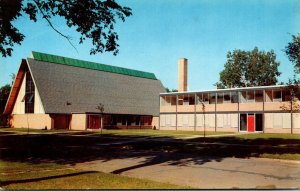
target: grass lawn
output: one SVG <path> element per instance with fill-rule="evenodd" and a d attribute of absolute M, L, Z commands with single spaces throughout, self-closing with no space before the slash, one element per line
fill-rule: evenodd
<path fill-rule="evenodd" d="M 203 135 L 203 131 L 183 131 L 165 130 L 161 130 L 141 129 L 131 129 L 129 130 L 103 130 L 102 134 L 113 135 L 117 135 L 136 136 L 141 136 L 160 137 L 171 137 L 175 138 L 177 137 L 179 138 L 188 137 L 200 135 L 201 136 Z M 234 133 L 226 132 L 206 132 L 206 135 L 211 135 L 228 134 L 228 133 L 232 134 Z"/>
<path fill-rule="evenodd" d="M 0 184 L 2 188 L 7 189 L 170 189 L 189 188 L 171 184 L 161 183 L 143 179 L 131 178 L 113 174 L 91 171 L 81 171 L 71 168 L 66 165 L 59 165 L 51 163 L 34 164 L 17 162 L 12 162 L 0 161 Z"/>
<path fill-rule="evenodd" d="M 181 138 L 194 136 L 203 135 L 203 131 L 185 131 L 163 130 L 141 129 L 123 129 L 117 130 L 109 129 L 111 130 L 104 129 L 102 132 L 103 135 L 108 135 L 129 136 L 138 136 L 145 137 L 143 136 L 152 137 L 168 137 L 177 138 L 175 137 Z M 79 133 L 84 134 L 101 134 L 101 130 L 83 131 L 61 130 L 47 130 L 29 129 L 29 133 L 41 133 L 45 134 L 50 133 L 62 133 L 75 134 Z M 12 132 L 18 134 L 27 134 L 28 130 L 27 128 L 0 128 L 0 132 Z M 212 135 L 231 134 L 235 134 L 231 132 L 220 132 L 206 131 L 205 134 L 208 135 Z"/>

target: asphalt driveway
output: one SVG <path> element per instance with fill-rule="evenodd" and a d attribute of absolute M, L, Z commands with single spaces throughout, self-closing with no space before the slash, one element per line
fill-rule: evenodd
<path fill-rule="evenodd" d="M 181 161 L 175 163 L 170 160 L 164 160 L 169 162 L 167 162 L 144 165 L 145 161 L 149 160 L 148 156 L 142 157 L 135 157 L 133 153 L 131 157 L 124 157 L 123 159 L 99 160 L 76 164 L 75 168 L 87 170 L 98 170 L 104 172 L 120 174 L 126 176 L 153 180 L 161 182 L 165 182 L 205 189 L 232 188 L 259 188 L 263 189 L 288 188 L 300 188 L 300 162 L 269 159 L 263 159 L 251 158 L 247 159 L 233 158 L 228 158 L 218 161 L 207 158 L 199 157 L 198 161 L 204 161 L 195 163 L 195 157 L 192 161 L 187 158 Z M 164 158 L 173 156 L 169 153 L 157 153 L 155 155 Z M 149 153 L 149 157 L 152 157 L 155 153 Z M 135 154 L 140 156 L 140 152 Z"/>

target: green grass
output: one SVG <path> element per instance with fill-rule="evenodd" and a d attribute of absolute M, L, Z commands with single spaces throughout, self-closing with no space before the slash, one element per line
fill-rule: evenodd
<path fill-rule="evenodd" d="M 108 135 L 129 136 L 139 136 L 144 137 L 142 136 L 153 137 L 166 137 L 181 138 L 195 136 L 199 136 L 197 135 L 203 136 L 203 131 L 183 131 L 167 130 L 163 130 L 141 129 L 125 129 L 115 130 L 111 129 L 111 130 L 104 129 L 102 132 L 103 135 Z M 47 130 L 49 131 L 34 129 L 30 129 L 29 128 L 29 133 L 45 133 L 43 134 L 52 133 L 67 133 L 71 134 L 79 132 L 87 133 L 92 134 L 100 134 L 101 132 L 100 130 L 94 131 L 96 130 L 90 131 L 84 131 L 62 130 Z M 28 130 L 27 128 L 0 128 L 0 132 L 13 132 L 19 134 L 27 134 Z M 206 131 L 205 134 L 208 135 L 212 135 L 231 134 L 235 134 L 231 132 L 220 132 Z"/>
<path fill-rule="evenodd" d="M 300 141 L 300 134 L 279 134 L 263 133 L 255 134 L 257 133 L 253 134 L 245 134 L 237 135 L 237 137 L 244 139 L 268 139 L 272 138 L 287 139 L 299 139 Z"/>
<path fill-rule="evenodd" d="M 278 154 L 262 153 L 264 154 L 260 154 L 259 157 L 260 158 L 265 158 L 276 159 L 291 160 L 295 160 L 300 161 L 300 154 Z"/>
<path fill-rule="evenodd" d="M 0 173 L 1 187 L 5 189 L 170 189 L 189 188 L 181 186 L 165 183 L 161 183 L 153 181 L 141 179 L 126 177 L 118 175 L 100 172 L 90 171 L 82 171 L 71 168 L 66 165 L 61 165 L 44 163 L 36 165 L 35 164 L 16 162 L 8 162 L 0 161 Z"/>
<path fill-rule="evenodd" d="M 160 137 L 171 137 L 175 138 L 177 137 L 179 138 L 188 137 L 200 135 L 201 136 L 203 135 L 203 131 L 184 131 L 164 130 L 158 130 L 144 129 L 138 130 L 140 129 L 131 129 L 129 130 L 105 130 L 102 132 L 103 134 L 112 135 L 137 136 L 141 136 Z M 230 132 L 206 132 L 206 135 L 212 135 L 227 134 Z"/>

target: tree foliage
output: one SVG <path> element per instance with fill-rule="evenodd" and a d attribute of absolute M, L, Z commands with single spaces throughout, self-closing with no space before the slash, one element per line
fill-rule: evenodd
<path fill-rule="evenodd" d="M 227 61 L 224 66 L 224 69 L 220 73 L 220 80 L 215 84 L 218 88 L 245 87 L 258 86 L 262 86 L 275 85 L 277 82 L 277 77 L 281 74 L 278 70 L 279 63 L 276 59 L 276 56 L 272 49 L 270 52 L 260 51 L 256 47 L 251 51 L 246 51 L 237 49 L 231 52 L 229 51 L 227 55 Z"/>
<path fill-rule="evenodd" d="M 167 93 L 174 92 L 179 92 L 177 91 L 179 90 L 175 89 L 170 90 L 167 86 L 165 89 Z"/>
<path fill-rule="evenodd" d="M 0 126 L 5 125 L 6 123 L 6 118 L 2 115 L 4 111 L 6 103 L 10 93 L 11 87 L 10 83 L 5 85 L 0 88 Z"/>
<path fill-rule="evenodd" d="M 297 35 L 299 36 L 292 35 L 292 42 L 289 42 L 287 46 L 285 48 L 285 50 L 284 50 L 288 57 L 290 61 L 294 63 L 295 65 L 295 71 L 298 73 L 300 73 L 300 34 Z"/>
<path fill-rule="evenodd" d="M 83 43 L 86 39 L 91 39 L 93 46 L 90 50 L 90 54 L 102 53 L 103 51 L 112 52 L 115 56 L 118 52 L 118 35 L 113 28 L 118 18 L 124 22 L 126 17 L 130 16 L 132 13 L 130 8 L 121 6 L 113 0 L 29 0 L 31 1 L 23 0 L 0 0 L 0 51 L 3 57 L 10 56 L 12 55 L 13 47 L 16 44 L 21 44 L 25 36 L 13 25 L 13 21 L 24 15 L 28 15 L 30 20 L 35 22 L 40 18 L 44 19 L 54 31 L 58 33 L 69 41 L 72 46 L 75 47 L 71 42 L 71 37 L 67 36 L 57 29 L 55 27 L 52 22 L 52 18 L 56 16 L 62 17 L 66 21 L 66 25 L 70 28 L 75 28 L 78 33 L 80 33 L 79 44 Z"/>

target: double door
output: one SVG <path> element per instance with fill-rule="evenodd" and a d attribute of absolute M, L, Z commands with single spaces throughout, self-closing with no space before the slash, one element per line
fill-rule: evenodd
<path fill-rule="evenodd" d="M 243 132 L 258 132 L 263 130 L 263 114 L 255 113 L 246 113 L 244 114 L 240 114 L 240 125 L 239 130 Z"/>

